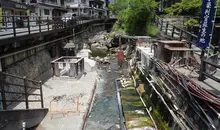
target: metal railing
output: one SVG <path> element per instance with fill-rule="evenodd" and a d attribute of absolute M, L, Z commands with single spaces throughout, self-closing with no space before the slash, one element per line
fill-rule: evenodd
<path fill-rule="evenodd" d="M 168 36 L 172 37 L 173 38 L 181 41 L 182 40 L 186 40 L 188 43 L 190 48 L 193 46 L 191 45 L 196 45 L 197 40 L 198 36 L 188 31 L 176 26 L 169 23 L 169 21 L 167 21 L 160 17 L 156 15 L 155 18 L 155 22 L 157 27 Z M 215 45 L 214 47 L 211 43 L 210 48 L 214 50 L 215 49 Z"/>
<path fill-rule="evenodd" d="M 219 77 L 215 77 L 214 75 L 218 70 L 219 68 L 220 70 L 220 65 L 218 65 L 218 58 L 219 52 L 217 51 L 219 51 L 218 47 L 215 47 L 215 49 L 213 53 L 215 54 L 207 58 L 204 56 L 203 55 L 205 54 L 202 54 L 201 63 L 200 71 L 199 75 L 199 79 L 200 81 L 204 81 L 206 78 L 207 77 L 219 83 L 220 83 L 220 79 Z"/>
<path fill-rule="evenodd" d="M 22 77 L 10 74 L 4 72 L 0 72 L 0 82 L 1 90 L 0 88 L 1 97 L 0 102 L 2 102 L 2 106 L 3 110 L 7 110 L 10 105 L 13 105 L 13 103 L 18 103 L 25 102 L 25 108 L 28 109 L 29 109 L 29 103 L 32 102 L 39 102 L 41 103 L 41 107 L 44 108 L 43 99 L 42 86 L 42 82 L 26 78 L 27 77 Z M 33 96 L 31 95 L 36 96 L 40 99 L 38 100 L 33 100 L 29 99 L 29 96 Z M 32 93 L 37 90 L 39 91 L 36 93 Z"/>
<path fill-rule="evenodd" d="M 188 31 L 174 25 L 172 25 L 168 22 L 170 21 L 165 21 L 164 19 L 159 17 L 160 16 L 155 16 L 155 22 L 156 26 L 160 29 L 160 31 L 164 32 L 166 35 L 178 40 L 180 40 L 180 41 L 184 39 L 185 41 L 186 39 L 188 43 L 190 48 L 191 48 L 193 44 L 196 44 L 197 38 L 197 36 L 196 35 L 191 33 Z"/>
<path fill-rule="evenodd" d="M 196 45 L 197 39 L 198 38 L 196 35 L 189 32 L 181 28 L 174 25 L 172 25 L 167 21 L 166 21 L 162 18 L 158 17 L 160 16 L 155 16 L 155 22 L 157 27 L 161 29 L 159 30 L 163 32 L 167 35 L 170 36 L 174 39 L 181 40 L 186 40 L 189 45 L 189 48 L 193 47 L 192 46 L 192 45 Z M 218 77 L 213 76 L 214 73 L 211 74 L 210 71 L 210 69 L 213 69 L 217 71 L 217 68 L 220 69 L 220 67 L 217 63 L 218 61 L 218 57 L 219 51 L 220 51 L 218 46 L 213 46 L 211 43 L 210 48 L 212 51 L 213 49 L 213 54 L 211 54 L 212 56 L 208 58 L 209 59 L 215 59 L 210 62 L 204 57 L 205 53 L 209 55 L 210 55 L 209 52 L 206 50 L 202 48 L 200 49 L 202 50 L 201 57 L 201 63 L 199 80 L 204 81 L 206 76 L 207 77 L 210 78 L 219 83 L 220 83 L 220 79 L 216 78 Z M 207 67 L 208 64 L 211 67 Z M 215 64 L 214 60 L 217 62 Z"/>
<path fill-rule="evenodd" d="M 71 28 L 89 21 L 96 19 L 101 19 L 103 18 L 85 17 L 63 17 L 59 16 L 51 17 L 36 16 L 16 15 L 2 15 L 0 18 L 4 20 L 0 21 L 0 37 L 3 38 L 14 37 L 18 36 L 31 34 L 44 32 L 54 30 L 62 29 Z"/>

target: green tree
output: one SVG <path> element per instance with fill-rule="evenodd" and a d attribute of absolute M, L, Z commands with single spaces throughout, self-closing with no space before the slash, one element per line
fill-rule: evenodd
<path fill-rule="evenodd" d="M 198 16 L 200 15 L 202 0 L 183 0 L 180 2 L 178 2 L 172 5 L 172 6 L 165 9 L 165 12 L 170 15 L 185 15 L 194 16 Z M 218 6 L 217 11 L 217 15 L 220 16 L 220 0 L 217 0 Z"/>
<path fill-rule="evenodd" d="M 187 22 L 186 20 L 185 24 L 190 30 L 193 26 L 198 25 L 198 21 L 192 17 L 196 16 L 200 16 L 202 1 L 203 0 L 183 0 L 180 2 L 176 3 L 170 7 L 166 8 L 165 11 L 167 14 L 172 16 L 173 15 L 184 15 L 191 16 L 191 17 Z M 220 0 L 217 0 L 218 5 L 219 5 L 217 9 L 217 16 L 220 16 Z"/>
<path fill-rule="evenodd" d="M 118 23 L 119 28 L 123 29 L 127 34 L 132 35 L 145 35 L 151 29 L 146 29 L 150 26 L 152 26 L 152 21 L 154 16 L 155 10 L 155 9 L 157 6 L 157 2 L 154 1 L 156 0 L 115 0 L 115 4 L 113 5 L 109 5 L 110 11 L 111 9 L 113 13 L 117 15 L 118 20 L 117 25 Z"/>

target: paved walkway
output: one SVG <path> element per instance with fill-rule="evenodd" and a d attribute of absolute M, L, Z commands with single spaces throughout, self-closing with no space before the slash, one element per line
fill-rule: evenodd
<path fill-rule="evenodd" d="M 91 72 L 87 72 L 87 74 L 76 81 L 64 80 L 55 80 L 51 78 L 51 79 L 46 82 L 43 86 L 44 102 L 45 108 L 49 108 L 50 106 L 50 102 L 53 101 L 52 104 L 52 112 L 54 116 L 53 116 L 51 120 L 51 115 L 50 111 L 41 123 L 36 130 L 78 130 L 81 128 L 83 121 L 83 117 L 86 113 L 88 106 L 89 108 L 88 104 L 92 95 L 92 91 L 94 88 L 96 81 L 97 73 L 98 72 L 95 71 Z M 79 101 L 80 105 L 79 106 L 80 114 L 76 113 L 72 113 L 77 111 L 77 104 L 76 97 L 79 97 Z M 54 110 L 56 109 L 60 111 L 56 113 L 56 116 Z M 65 113 L 64 115 L 62 114 Z"/>

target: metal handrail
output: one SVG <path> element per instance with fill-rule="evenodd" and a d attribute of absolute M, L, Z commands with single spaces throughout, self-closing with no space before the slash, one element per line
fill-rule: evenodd
<path fill-rule="evenodd" d="M 168 20 L 167 22 L 166 20 L 166 25 L 164 26 L 163 22 L 164 23 L 163 19 L 156 15 L 155 18 L 155 22 L 158 27 L 160 27 L 161 32 L 165 28 L 165 34 L 168 35 L 168 30 L 171 31 L 171 37 L 174 38 L 174 34 L 178 35 L 179 36 L 178 40 L 182 40 L 183 38 L 187 39 L 190 49 L 192 46 L 192 44 L 197 44 L 194 42 L 198 40 L 197 39 L 198 37 L 194 34 L 193 34 L 188 31 L 174 25 L 169 24 Z M 220 79 L 217 78 L 210 74 L 206 72 L 206 66 L 207 64 L 213 67 L 218 68 L 220 69 L 220 66 L 211 62 L 207 61 L 207 59 L 202 58 L 201 61 L 202 61 L 201 65 L 200 70 L 199 80 L 201 81 L 205 80 L 205 76 L 206 76 L 214 80 L 219 83 L 220 83 Z M 220 51 L 218 46 L 213 46 L 211 43 L 210 45 L 210 49 L 213 50 L 214 50 L 214 55 L 211 56 L 218 56 L 218 53 L 216 52 Z M 184 34 L 188 36 L 185 37 L 183 36 Z M 169 26 L 173 28 L 171 29 L 169 29 Z M 180 32 L 176 32 L 177 29 Z M 203 55 L 204 55 L 204 53 L 200 54 Z"/>
<path fill-rule="evenodd" d="M 188 40 L 189 46 L 191 49 L 192 44 L 195 44 L 194 39 L 197 39 L 197 36 L 196 35 L 191 33 L 188 31 L 176 26 L 171 24 L 167 21 L 164 21 L 164 19 L 159 17 L 159 16 L 156 15 L 155 17 L 155 21 L 157 26 L 160 27 L 160 28 L 162 32 L 165 27 L 165 34 L 168 35 L 168 33 L 166 32 L 171 31 L 171 37 L 174 38 L 174 34 L 178 35 L 179 36 L 178 40 L 182 40 L 184 38 Z M 164 26 L 164 24 L 162 23 L 166 22 L 166 26 Z M 185 37 L 183 36 L 184 34 L 188 36 Z M 170 29 L 169 30 L 169 25 L 172 28 Z M 188 37 L 189 39 L 189 40 L 187 39 Z M 177 31 L 179 32 L 176 32 Z"/>
<path fill-rule="evenodd" d="M 0 72 L 0 74 L 2 74 L 6 76 L 9 76 L 20 79 L 24 79 L 24 77 L 19 76 L 7 73 L 3 72 Z M 25 79 L 32 82 L 40 83 L 40 81 L 35 80 L 27 78 Z"/>
<path fill-rule="evenodd" d="M 7 19 L 9 20 L 0 22 L 1 24 L 5 23 L 6 25 L 10 22 L 12 26 L 8 27 L 1 27 L 0 29 L 7 30 L 12 30 L 12 32 L 10 33 L 5 32 L 2 34 L 0 34 L 0 36 L 6 36 L 11 35 L 15 37 L 19 34 L 24 33 L 26 36 L 26 32 L 28 34 L 32 34 L 32 29 L 36 29 L 38 26 L 38 29 L 34 31 L 39 31 L 39 33 L 47 31 L 51 31 L 51 27 L 52 25 L 52 30 L 54 30 L 58 28 L 63 28 L 70 27 L 72 28 L 76 26 L 85 23 L 82 21 L 86 21 L 78 17 L 71 17 L 71 19 L 70 19 L 66 17 L 57 16 L 49 17 L 30 16 L 22 15 L 12 15 L 6 16 L 8 15 L 2 15 L 0 18 L 9 18 Z M 17 29 L 20 27 L 18 27 L 19 23 L 17 23 L 17 21 L 21 21 L 20 29 L 28 29 L 28 31 L 24 30 L 24 31 L 19 30 L 19 33 Z M 23 19 L 16 19 L 17 17 L 21 18 Z M 90 16 L 86 19 L 90 20 Z M 97 18 L 100 19 L 102 18 Z M 35 28 L 32 27 L 34 26 Z"/>
<path fill-rule="evenodd" d="M 197 44 L 193 42 L 193 38 L 197 39 L 198 38 L 197 35 L 194 34 L 189 32 L 189 31 L 183 29 L 174 25 L 168 23 L 170 22 L 166 21 L 163 21 L 164 19 L 156 15 L 155 17 L 155 21 L 159 28 L 159 23 L 160 25 L 161 31 L 164 31 L 162 30 L 164 27 L 163 22 L 167 22 L 166 23 L 165 29 L 166 35 L 168 30 L 171 31 L 171 35 L 172 33 L 171 37 L 174 38 L 174 34 L 175 34 L 179 35 L 179 41 L 180 39 L 181 41 L 183 37 L 184 39 L 183 34 L 187 34 L 190 39 L 188 42 L 189 42 L 189 46 L 190 48 L 192 44 Z M 214 47 L 211 43 L 210 46 L 210 48 L 214 50 L 215 49 L 215 45 Z M 175 30 L 179 30 L 181 32 L 179 33 L 180 32 L 175 32 Z M 173 29 L 169 29 L 168 26 L 171 26 L 172 28 Z M 180 35 L 178 34 L 182 34 Z M 159 22 L 160 21 L 162 22 Z M 186 38 L 187 40 L 187 37 Z"/>
<path fill-rule="evenodd" d="M 29 102 L 41 102 L 41 107 L 44 108 L 43 100 L 42 83 L 41 81 L 38 81 L 15 75 L 6 73 L 4 72 L 0 72 L 0 84 L 1 88 L 0 91 L 1 95 L 1 99 L 0 101 L 2 102 L 3 108 L 5 111 L 12 103 L 19 102 L 25 102 L 26 108 L 27 109 L 29 109 Z M 24 90 L 22 91 L 17 92 L 9 90 L 5 90 L 8 85 L 16 87 L 24 88 Z M 10 78 L 19 80 L 23 80 L 23 84 L 11 83 L 6 82 L 8 81 L 4 81 L 8 78 Z M 31 96 L 29 95 L 40 96 L 40 100 L 30 100 L 29 101 L 28 96 Z M 9 100 L 7 94 L 14 95 L 16 95 L 16 99 L 13 99 L 13 100 L 9 98 Z M 32 93 L 29 92 L 33 90 L 40 90 L 40 92 L 38 94 Z M 29 85 L 29 82 L 34 84 L 40 87 L 34 87 Z M 24 100 L 19 98 L 21 98 L 24 97 Z M 20 96 L 17 96 L 18 95 Z"/>

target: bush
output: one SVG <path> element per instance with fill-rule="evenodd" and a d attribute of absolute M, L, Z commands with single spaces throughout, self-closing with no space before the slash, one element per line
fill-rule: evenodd
<path fill-rule="evenodd" d="M 188 29 L 192 29 L 194 26 L 198 24 L 198 21 L 193 18 L 191 18 L 185 22 L 184 25 L 187 26 Z"/>
<path fill-rule="evenodd" d="M 151 24 L 149 25 L 147 25 L 147 34 L 152 37 L 154 37 L 160 32 L 159 28 L 158 28 L 155 26 Z"/>
<path fill-rule="evenodd" d="M 110 6 L 112 10 L 112 11 L 116 13 L 118 18 L 118 24 L 115 28 L 121 31 L 121 29 L 125 31 L 127 34 L 132 35 L 144 35 L 146 34 L 148 30 L 146 30 L 146 25 L 151 23 L 153 20 L 153 18 L 155 11 L 154 11 L 158 4 L 155 0 L 115 0 L 115 4 Z"/>

